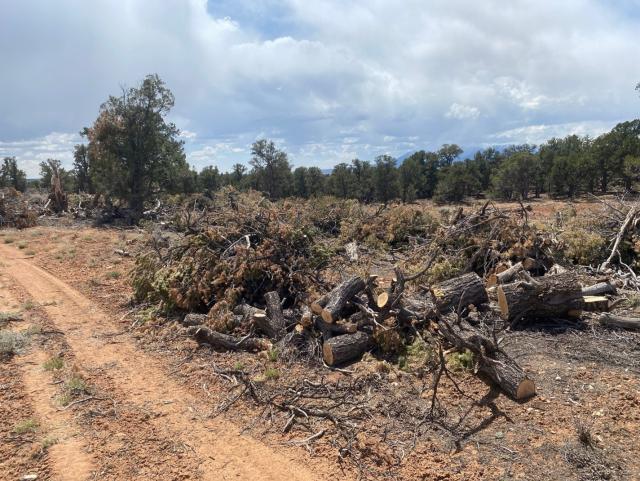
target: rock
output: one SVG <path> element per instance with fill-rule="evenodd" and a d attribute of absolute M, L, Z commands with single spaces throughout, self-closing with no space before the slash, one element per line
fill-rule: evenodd
<path fill-rule="evenodd" d="M 27 475 L 23 475 L 20 479 L 20 481 L 34 481 L 38 479 L 38 475 L 36 474 L 25 474 Z"/>

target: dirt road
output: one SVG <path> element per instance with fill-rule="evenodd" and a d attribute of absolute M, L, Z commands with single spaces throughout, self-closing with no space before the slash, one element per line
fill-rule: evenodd
<path fill-rule="evenodd" d="M 15 357 L 11 363 L 18 368 L 27 402 L 39 424 L 42 438 L 55 435 L 55 444 L 48 449 L 46 460 L 49 466 L 38 479 L 73 480 L 98 479 L 120 479 L 285 480 L 304 480 L 321 479 L 306 467 L 288 458 L 286 454 L 239 433 L 238 427 L 222 419 L 210 417 L 211 405 L 196 397 L 172 378 L 161 361 L 139 350 L 131 338 L 119 332 L 120 327 L 91 301 L 52 274 L 36 266 L 19 251 L 0 244 L 1 278 L 0 294 L 7 306 L 25 300 L 45 319 L 45 330 L 52 332 L 52 339 L 30 347 L 27 354 Z M 87 383 L 86 391 L 63 408 L 56 400 L 62 381 L 56 382 L 42 367 L 43 363 L 58 351 L 63 353 L 65 363 Z M 12 461 L 0 459 L 0 479 L 16 479 Z M 3 467 L 11 475 L 2 476 Z"/>

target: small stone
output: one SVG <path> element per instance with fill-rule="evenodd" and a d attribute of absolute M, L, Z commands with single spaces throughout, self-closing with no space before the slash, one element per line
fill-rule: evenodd
<path fill-rule="evenodd" d="M 561 381 L 561 377 L 559 375 L 555 377 L 556 382 L 557 381 Z"/>
<path fill-rule="evenodd" d="M 500 439 L 504 438 L 504 433 L 500 431 L 499 431 L 495 433 L 495 437 L 496 439 Z"/>
<path fill-rule="evenodd" d="M 20 479 L 20 481 L 34 481 L 38 479 L 38 475 L 36 474 L 25 474 L 27 475 L 23 475 Z"/>

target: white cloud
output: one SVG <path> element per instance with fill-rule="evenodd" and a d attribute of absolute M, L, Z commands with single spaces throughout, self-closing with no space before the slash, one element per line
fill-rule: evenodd
<path fill-rule="evenodd" d="M 583 122 L 573 122 L 561 124 L 550 124 L 532 125 L 515 128 L 494 134 L 488 137 L 496 144 L 503 144 L 526 143 L 538 145 L 552 138 L 561 138 L 569 135 L 588 136 L 593 138 L 610 130 L 618 122 L 590 121 Z"/>
<path fill-rule="evenodd" d="M 182 129 L 190 160 L 201 168 L 204 162 L 215 162 L 225 169 L 237 161 L 247 161 L 250 142 L 262 134 L 279 140 L 296 163 L 331 165 L 350 156 L 369 157 L 386 152 L 402 155 L 408 147 L 433 148 L 444 142 L 476 145 L 497 140 L 508 131 L 516 143 L 541 126 L 605 122 L 637 116 L 640 105 L 633 87 L 640 79 L 637 45 L 640 18 L 628 15 L 619 3 L 600 0 L 537 1 L 515 0 L 506 5 L 502 1 L 438 0 L 368 1 L 220 0 L 208 6 L 206 0 L 93 0 L 0 1 L 0 55 L 6 75 L 0 76 L 0 139 L 6 143 L 28 138 L 39 142 L 50 132 L 76 132 L 94 120 L 100 104 L 123 84 L 133 86 L 147 73 L 158 72 L 177 97 L 172 117 Z M 4 145 L 4 150 L 18 149 L 22 159 L 33 164 L 44 151 Z M 62 157 L 63 141 L 53 144 L 51 153 Z M 221 4 L 226 4 L 226 11 L 216 14 Z"/>
<path fill-rule="evenodd" d="M 445 115 L 445 117 L 453 119 L 463 120 L 468 119 L 477 119 L 480 114 L 480 110 L 476 107 L 454 103 L 452 103 Z"/>

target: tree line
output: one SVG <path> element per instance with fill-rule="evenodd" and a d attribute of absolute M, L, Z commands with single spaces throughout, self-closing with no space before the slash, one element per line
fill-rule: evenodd
<path fill-rule="evenodd" d="M 65 190 L 103 195 L 107 202 L 118 200 L 126 203 L 135 217 L 142 214 L 145 203 L 162 194 L 211 193 L 228 184 L 239 189 L 257 189 L 276 199 L 292 196 L 304 198 L 327 195 L 369 202 L 386 202 L 397 199 L 407 202 L 419 199 L 433 199 L 443 202 L 460 201 L 469 196 L 489 195 L 504 200 L 525 199 L 546 193 L 560 197 L 572 197 L 584 193 L 606 192 L 613 189 L 632 190 L 640 178 L 640 119 L 619 123 L 611 131 L 594 138 L 573 135 L 552 139 L 538 146 L 526 144 L 509 146 L 503 149 L 489 148 L 476 152 L 471 158 L 462 158 L 463 150 L 455 144 L 446 144 L 435 151 L 419 150 L 399 163 L 389 155 L 378 156 L 372 161 L 358 159 L 336 165 L 328 174 L 317 167 L 293 167 L 286 152 L 266 138 L 253 143 L 248 167 L 238 162 L 229 172 L 221 172 L 213 164 L 197 172 L 188 164 L 178 128 L 166 118 L 174 104 L 174 96 L 157 75 L 148 75 L 138 87 L 123 90 L 120 96 L 112 96 L 101 106 L 96 121 L 80 133 L 87 142 L 74 146 L 73 168 L 66 171 L 58 160 L 50 159 L 40 164 L 40 186 L 50 186 L 52 173 L 57 171 Z M 6 157 L 0 167 L 0 186 L 24 190 L 27 185 L 26 175 L 18 167 L 15 157 Z"/>

